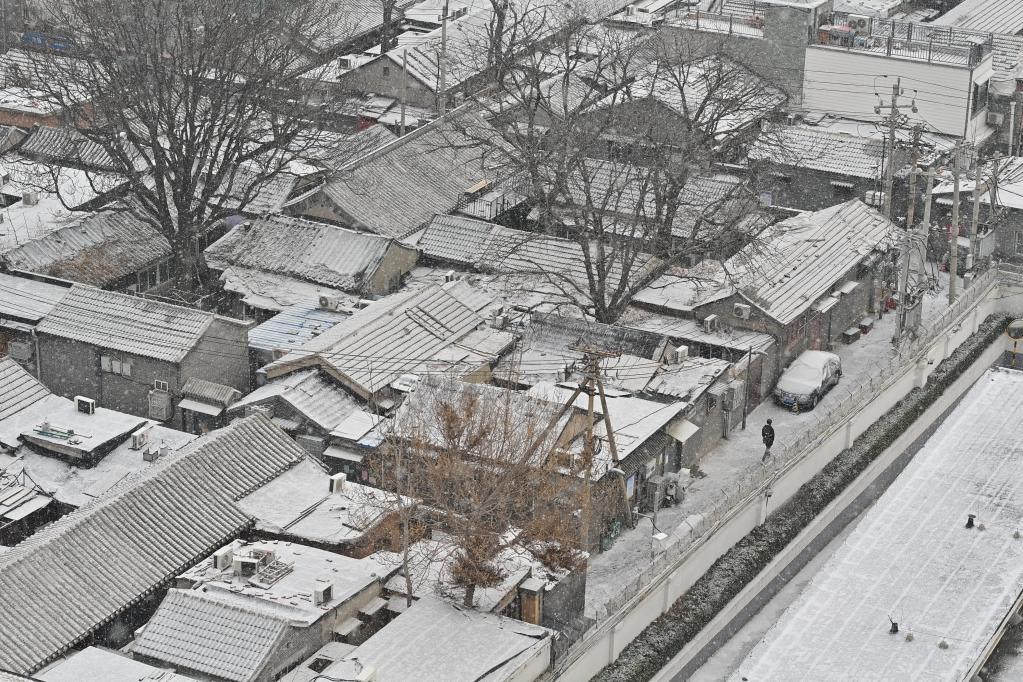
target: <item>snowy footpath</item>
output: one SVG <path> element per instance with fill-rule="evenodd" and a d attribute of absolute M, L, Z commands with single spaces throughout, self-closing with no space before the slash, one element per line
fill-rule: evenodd
<path fill-rule="evenodd" d="M 670 535 L 691 516 L 701 514 L 723 496 L 734 492 L 750 469 L 763 466 L 761 460 L 764 450 L 759 431 L 767 419 L 771 419 L 776 432 L 776 450 L 781 442 L 792 441 L 826 417 L 830 408 L 848 395 L 852 385 L 880 373 L 895 352 L 892 343 L 897 317 L 891 311 L 875 322 L 872 331 L 851 345 L 836 344 L 834 351 L 842 358 L 843 380 L 823 398 L 815 410 L 797 413 L 778 407 L 768 398 L 748 415 L 747 428 L 734 430 L 703 458 L 699 466 L 701 476 L 692 482 L 682 503 L 675 507 L 660 510 L 657 519 L 658 530 Z M 641 517 L 635 528 L 623 533 L 609 550 L 592 556 L 588 566 L 586 597 L 586 615 L 596 617 L 599 610 L 652 563 L 651 519 Z M 925 296 L 924 320 L 937 316 L 947 305 L 947 276 L 941 280 L 943 287 Z"/>

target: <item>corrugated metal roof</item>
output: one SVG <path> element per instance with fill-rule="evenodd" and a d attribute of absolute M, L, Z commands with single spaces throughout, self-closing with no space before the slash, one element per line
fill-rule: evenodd
<path fill-rule="evenodd" d="M 288 307 L 273 317 L 250 330 L 248 335 L 249 347 L 260 350 L 275 351 L 284 351 L 296 348 L 351 316 L 350 312 L 327 310 L 311 304 L 300 304 Z"/>
<path fill-rule="evenodd" d="M 761 237 L 763 243 L 749 246 L 725 264 L 739 293 L 779 323 L 787 324 L 795 319 L 830 290 L 832 286 L 852 268 L 876 250 L 886 251 L 895 245 L 898 231 L 894 224 L 874 209 L 857 199 L 820 211 L 804 213 L 777 224 Z"/>
<path fill-rule="evenodd" d="M 1016 0 L 965 0 L 933 21 L 932 25 L 947 26 L 962 29 L 1008 34 L 1017 34 L 1023 31 L 1023 4 Z"/>
<path fill-rule="evenodd" d="M 207 403 L 226 407 L 232 404 L 241 397 L 241 392 L 234 388 L 195 377 L 188 377 L 181 389 L 182 397 L 190 398 Z"/>
<path fill-rule="evenodd" d="M 332 225 L 286 216 L 271 216 L 238 225 L 203 252 L 207 263 L 213 269 L 222 270 L 235 266 L 291 276 L 306 281 L 345 291 L 362 292 L 391 249 L 413 251 L 408 247 L 377 235 L 355 232 Z"/>
<path fill-rule="evenodd" d="M 386 145 L 348 166 L 324 187 L 323 194 L 353 226 L 400 239 L 417 230 L 435 214 L 454 210 L 461 196 L 480 181 L 487 180 L 493 185 L 499 180 L 506 165 L 495 149 L 499 148 L 498 133 L 477 115 L 462 114 L 453 118 L 440 119 Z M 479 142 L 490 137 L 496 142 L 492 145 Z"/>
<path fill-rule="evenodd" d="M 275 652 L 275 647 L 289 626 L 286 618 L 253 605 L 229 604 L 207 598 L 193 590 L 171 589 L 133 646 L 133 653 L 152 658 L 179 667 L 238 682 L 252 680 Z"/>
<path fill-rule="evenodd" d="M 3 258 L 11 269 L 19 269 L 67 279 L 96 286 L 108 286 L 127 276 L 153 265 L 169 257 L 172 253 L 170 243 L 155 227 L 125 211 L 104 211 L 87 216 L 74 224 L 57 230 L 6 253 Z"/>
<path fill-rule="evenodd" d="M 37 325 L 37 332 L 91 344 L 96 346 L 172 362 L 180 362 L 199 341 L 214 318 L 215 314 L 81 285 L 75 285 L 64 299 Z"/>
<path fill-rule="evenodd" d="M 12 359 L 0 356 L 0 420 L 3 420 L 33 405 L 38 401 L 50 395 L 50 391 Z"/>
<path fill-rule="evenodd" d="M 38 670 L 200 559 L 239 534 L 252 521 L 233 501 L 290 468 L 307 456 L 295 442 L 260 415 L 238 421 L 201 439 L 116 486 L 101 498 L 51 524 L 0 557 L 0 667 L 26 673 Z"/>
<path fill-rule="evenodd" d="M 0 273 L 0 317 L 15 318 L 35 323 L 50 312 L 53 308 L 68 292 L 68 288 L 26 278 Z"/>
<path fill-rule="evenodd" d="M 359 403 L 342 388 L 330 380 L 321 376 L 317 370 L 309 370 L 296 373 L 264 385 L 232 405 L 231 412 L 240 413 L 245 407 L 279 399 L 287 403 L 297 411 L 326 431 L 330 431 L 359 408 Z"/>
<path fill-rule="evenodd" d="M 884 141 L 832 131 L 801 126 L 774 127 L 756 142 L 749 153 L 750 160 L 766 162 L 872 180 L 879 178 L 884 150 Z"/>

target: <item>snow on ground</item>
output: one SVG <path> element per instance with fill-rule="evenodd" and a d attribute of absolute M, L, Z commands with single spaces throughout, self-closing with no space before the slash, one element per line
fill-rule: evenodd
<path fill-rule="evenodd" d="M 964 680 L 1023 588 L 1023 546 L 1018 533 L 1023 523 L 1023 433 L 1018 428 L 1018 417 L 1023 408 L 1023 372 L 993 369 L 982 377 L 841 546 L 730 679 L 784 681 L 849 679 L 854 670 L 858 680 Z M 899 623 L 899 634 L 889 634 L 889 617 Z M 976 514 L 975 528 L 966 527 L 967 514 Z"/>
<path fill-rule="evenodd" d="M 775 451 L 786 441 L 791 442 L 826 417 L 830 409 L 847 396 L 855 385 L 879 374 L 894 352 L 891 340 L 896 330 L 896 315 L 890 312 L 875 322 L 873 330 L 851 345 L 836 344 L 834 351 L 843 359 L 843 377 L 839 384 L 822 399 L 815 410 L 797 414 L 779 407 L 769 399 L 749 413 L 746 430 L 736 429 L 705 456 L 699 467 L 704 476 L 692 482 L 681 505 L 659 511 L 657 525 L 662 532 L 670 534 L 688 532 L 687 517 L 704 514 L 728 493 L 733 493 L 750 470 L 762 467 L 761 459 L 764 450 L 759 431 L 768 418 L 772 419 L 776 434 Z M 596 617 L 597 611 L 645 570 L 652 560 L 651 521 L 641 517 L 636 528 L 623 533 L 608 551 L 592 555 L 588 567 L 586 598 L 586 615 Z M 939 315 L 947 306 L 947 274 L 939 272 L 938 287 L 924 297 L 924 322 Z"/>
<path fill-rule="evenodd" d="M 862 511 L 860 516 L 853 520 L 827 545 L 800 570 L 791 576 L 784 570 L 780 576 L 787 584 L 754 616 L 730 638 L 716 649 L 714 654 L 689 678 L 690 682 L 721 682 L 729 677 L 766 633 L 778 620 L 782 614 L 796 599 L 817 572 L 841 546 L 863 515 Z"/>

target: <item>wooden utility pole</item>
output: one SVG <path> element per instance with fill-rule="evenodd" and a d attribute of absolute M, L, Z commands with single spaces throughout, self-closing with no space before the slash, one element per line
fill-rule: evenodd
<path fill-rule="evenodd" d="M 899 313 L 897 317 L 897 330 L 893 341 L 898 342 L 906 331 L 907 325 L 910 265 L 915 229 L 916 179 L 917 180 L 921 132 L 920 125 L 913 128 L 911 169 L 909 187 L 909 196 L 902 257 L 902 271 L 899 286 Z"/>
<path fill-rule="evenodd" d="M 950 228 L 949 259 L 949 301 L 950 305 L 955 302 L 956 297 L 958 262 L 959 211 L 960 197 L 960 155 L 961 143 L 957 141 L 954 148 L 953 171 L 953 191 L 952 224 Z"/>

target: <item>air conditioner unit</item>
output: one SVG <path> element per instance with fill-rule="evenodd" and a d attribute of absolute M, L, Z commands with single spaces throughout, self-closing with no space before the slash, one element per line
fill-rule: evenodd
<path fill-rule="evenodd" d="M 689 355 L 689 347 L 686 345 L 680 345 L 672 352 L 671 356 L 672 364 L 681 364 Z"/>
<path fill-rule="evenodd" d="M 347 480 L 347 477 L 345 473 L 341 472 L 333 475 L 329 478 L 329 493 L 338 493 L 342 491 L 344 484 Z"/>
<path fill-rule="evenodd" d="M 27 341 L 12 341 L 8 343 L 8 353 L 13 360 L 25 362 L 31 359 L 33 355 L 33 347 L 31 343 Z"/>
<path fill-rule="evenodd" d="M 232 556 L 232 571 L 236 576 L 245 577 L 250 577 L 256 575 L 260 566 L 260 559 L 254 556 Z"/>
<path fill-rule="evenodd" d="M 313 601 L 315 605 L 322 605 L 332 600 L 332 583 L 328 580 L 317 580 L 313 593 Z"/>
<path fill-rule="evenodd" d="M 457 280 L 457 275 L 455 271 L 451 270 L 446 273 L 444 277 L 444 282 L 451 282 Z"/>
<path fill-rule="evenodd" d="M 214 569 L 219 570 L 227 570 L 233 567 L 233 545 L 228 545 L 217 550 L 212 556 L 212 564 Z"/>
<path fill-rule="evenodd" d="M 348 70 L 355 68 L 352 58 L 346 57 L 340 57 L 338 61 L 339 68 L 343 69 Z"/>
<path fill-rule="evenodd" d="M 22 200 L 23 205 L 28 206 L 33 206 L 37 205 L 39 200 L 39 196 L 37 191 L 31 190 L 23 193 Z"/>
<path fill-rule="evenodd" d="M 155 462 L 160 457 L 160 449 L 154 444 L 147 444 L 143 451 L 143 461 L 147 463 Z"/>
<path fill-rule="evenodd" d="M 135 432 L 131 434 L 131 443 L 130 448 L 133 450 L 142 450 L 149 442 L 149 432 L 153 425 L 146 425 Z"/>
<path fill-rule="evenodd" d="M 710 314 L 702 320 L 703 331 L 708 334 L 717 332 L 719 327 L 719 317 L 715 314 Z"/>
<path fill-rule="evenodd" d="M 751 305 L 740 303 L 735 303 L 733 306 L 733 316 L 740 319 L 748 320 L 751 315 Z"/>
<path fill-rule="evenodd" d="M 1003 125 L 1005 117 L 1003 113 L 995 112 L 988 112 L 986 116 L 986 123 L 990 126 L 999 127 Z"/>
<path fill-rule="evenodd" d="M 666 482 L 663 476 L 654 476 L 647 479 L 645 485 L 643 505 L 646 509 L 650 509 L 659 508 L 664 499 L 666 490 Z"/>
<path fill-rule="evenodd" d="M 96 401 L 82 396 L 75 396 L 74 400 L 77 411 L 86 414 L 94 414 L 96 407 Z"/>
<path fill-rule="evenodd" d="M 319 298 L 319 308 L 327 310 L 338 310 L 341 304 L 339 298 L 337 297 L 325 295 L 321 295 Z"/>
<path fill-rule="evenodd" d="M 626 16 L 631 16 L 635 15 L 636 11 L 636 9 L 635 5 L 631 5 L 626 6 L 625 11 Z"/>
<path fill-rule="evenodd" d="M 858 35 L 865 36 L 870 35 L 871 21 L 870 17 L 862 15 L 850 14 L 847 19 L 847 23 L 854 31 Z"/>
<path fill-rule="evenodd" d="M 726 411 L 731 411 L 736 408 L 735 399 L 736 393 L 735 386 L 727 385 L 721 395 L 721 401 L 722 409 Z"/>
<path fill-rule="evenodd" d="M 490 326 L 495 329 L 502 329 L 507 326 L 508 320 L 508 316 L 501 314 L 503 315 L 495 315 L 490 318 Z"/>

